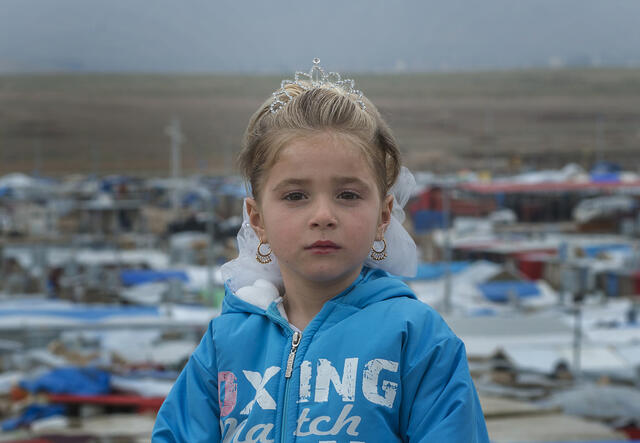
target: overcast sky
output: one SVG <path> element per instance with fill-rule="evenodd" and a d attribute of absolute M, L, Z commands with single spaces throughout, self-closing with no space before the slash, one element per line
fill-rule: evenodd
<path fill-rule="evenodd" d="M 213 71 L 286 72 L 310 66 L 312 57 L 320 57 L 328 69 L 346 71 L 403 71 L 463 70 L 573 65 L 605 65 L 640 66 L 640 0 L 634 0 L 337 0 L 304 1 L 238 0 L 0 0 L 0 72 L 41 71 L 126 71 L 209 72 Z"/>

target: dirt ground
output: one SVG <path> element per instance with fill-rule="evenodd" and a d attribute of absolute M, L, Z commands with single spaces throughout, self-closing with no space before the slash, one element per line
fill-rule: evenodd
<path fill-rule="evenodd" d="M 376 103 L 398 137 L 406 162 L 411 168 L 439 172 L 467 169 L 484 170 L 497 174 L 536 168 L 560 167 L 571 161 L 587 167 L 597 160 L 618 161 L 627 169 L 640 170 L 640 69 L 584 69 L 394 75 L 355 75 L 356 85 Z M 164 130 L 174 116 L 180 120 L 184 136 L 182 166 L 185 173 L 232 174 L 244 127 L 253 111 L 279 84 L 281 77 L 194 75 L 96 75 L 46 75 L 0 76 L 0 174 L 18 171 L 57 176 L 76 173 L 162 175 L 170 174 L 170 141 Z"/>

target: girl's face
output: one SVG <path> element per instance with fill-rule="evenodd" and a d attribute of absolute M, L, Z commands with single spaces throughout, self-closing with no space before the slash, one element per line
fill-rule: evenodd
<path fill-rule="evenodd" d="M 358 275 L 374 241 L 382 238 L 389 223 L 392 206 L 392 196 L 382 199 L 372 171 L 365 158 L 362 150 L 337 134 L 325 132 L 320 134 L 294 140 L 280 151 L 278 159 L 268 173 L 261 187 L 260 203 L 250 198 L 247 206 L 251 224 L 261 240 L 268 243 L 278 260 L 285 285 L 293 279 L 300 281 L 348 286 Z"/>

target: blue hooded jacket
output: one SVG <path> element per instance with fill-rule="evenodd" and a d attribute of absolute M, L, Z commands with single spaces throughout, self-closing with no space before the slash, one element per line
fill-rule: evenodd
<path fill-rule="evenodd" d="M 464 346 L 435 311 L 417 299 L 404 283 L 382 271 L 365 268 L 350 287 L 329 301 L 301 333 L 294 331 L 273 301 L 265 309 L 245 301 L 227 289 L 221 316 L 214 319 L 159 411 L 152 438 L 152 442 L 260 442 L 339 443 L 410 442 L 484 443 L 489 441 L 483 416 L 476 392 L 469 374 Z"/>

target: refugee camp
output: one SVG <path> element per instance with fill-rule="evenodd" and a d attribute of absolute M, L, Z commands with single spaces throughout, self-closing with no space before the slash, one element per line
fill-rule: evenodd
<path fill-rule="evenodd" d="M 640 62 L 639 3 L 627 0 L 611 5 L 593 0 L 464 3 L 440 1 L 374 2 L 182 2 L 0 1 L 0 233 L 0 442 L 30 443 L 159 442 L 500 442 L 640 442 Z"/>

